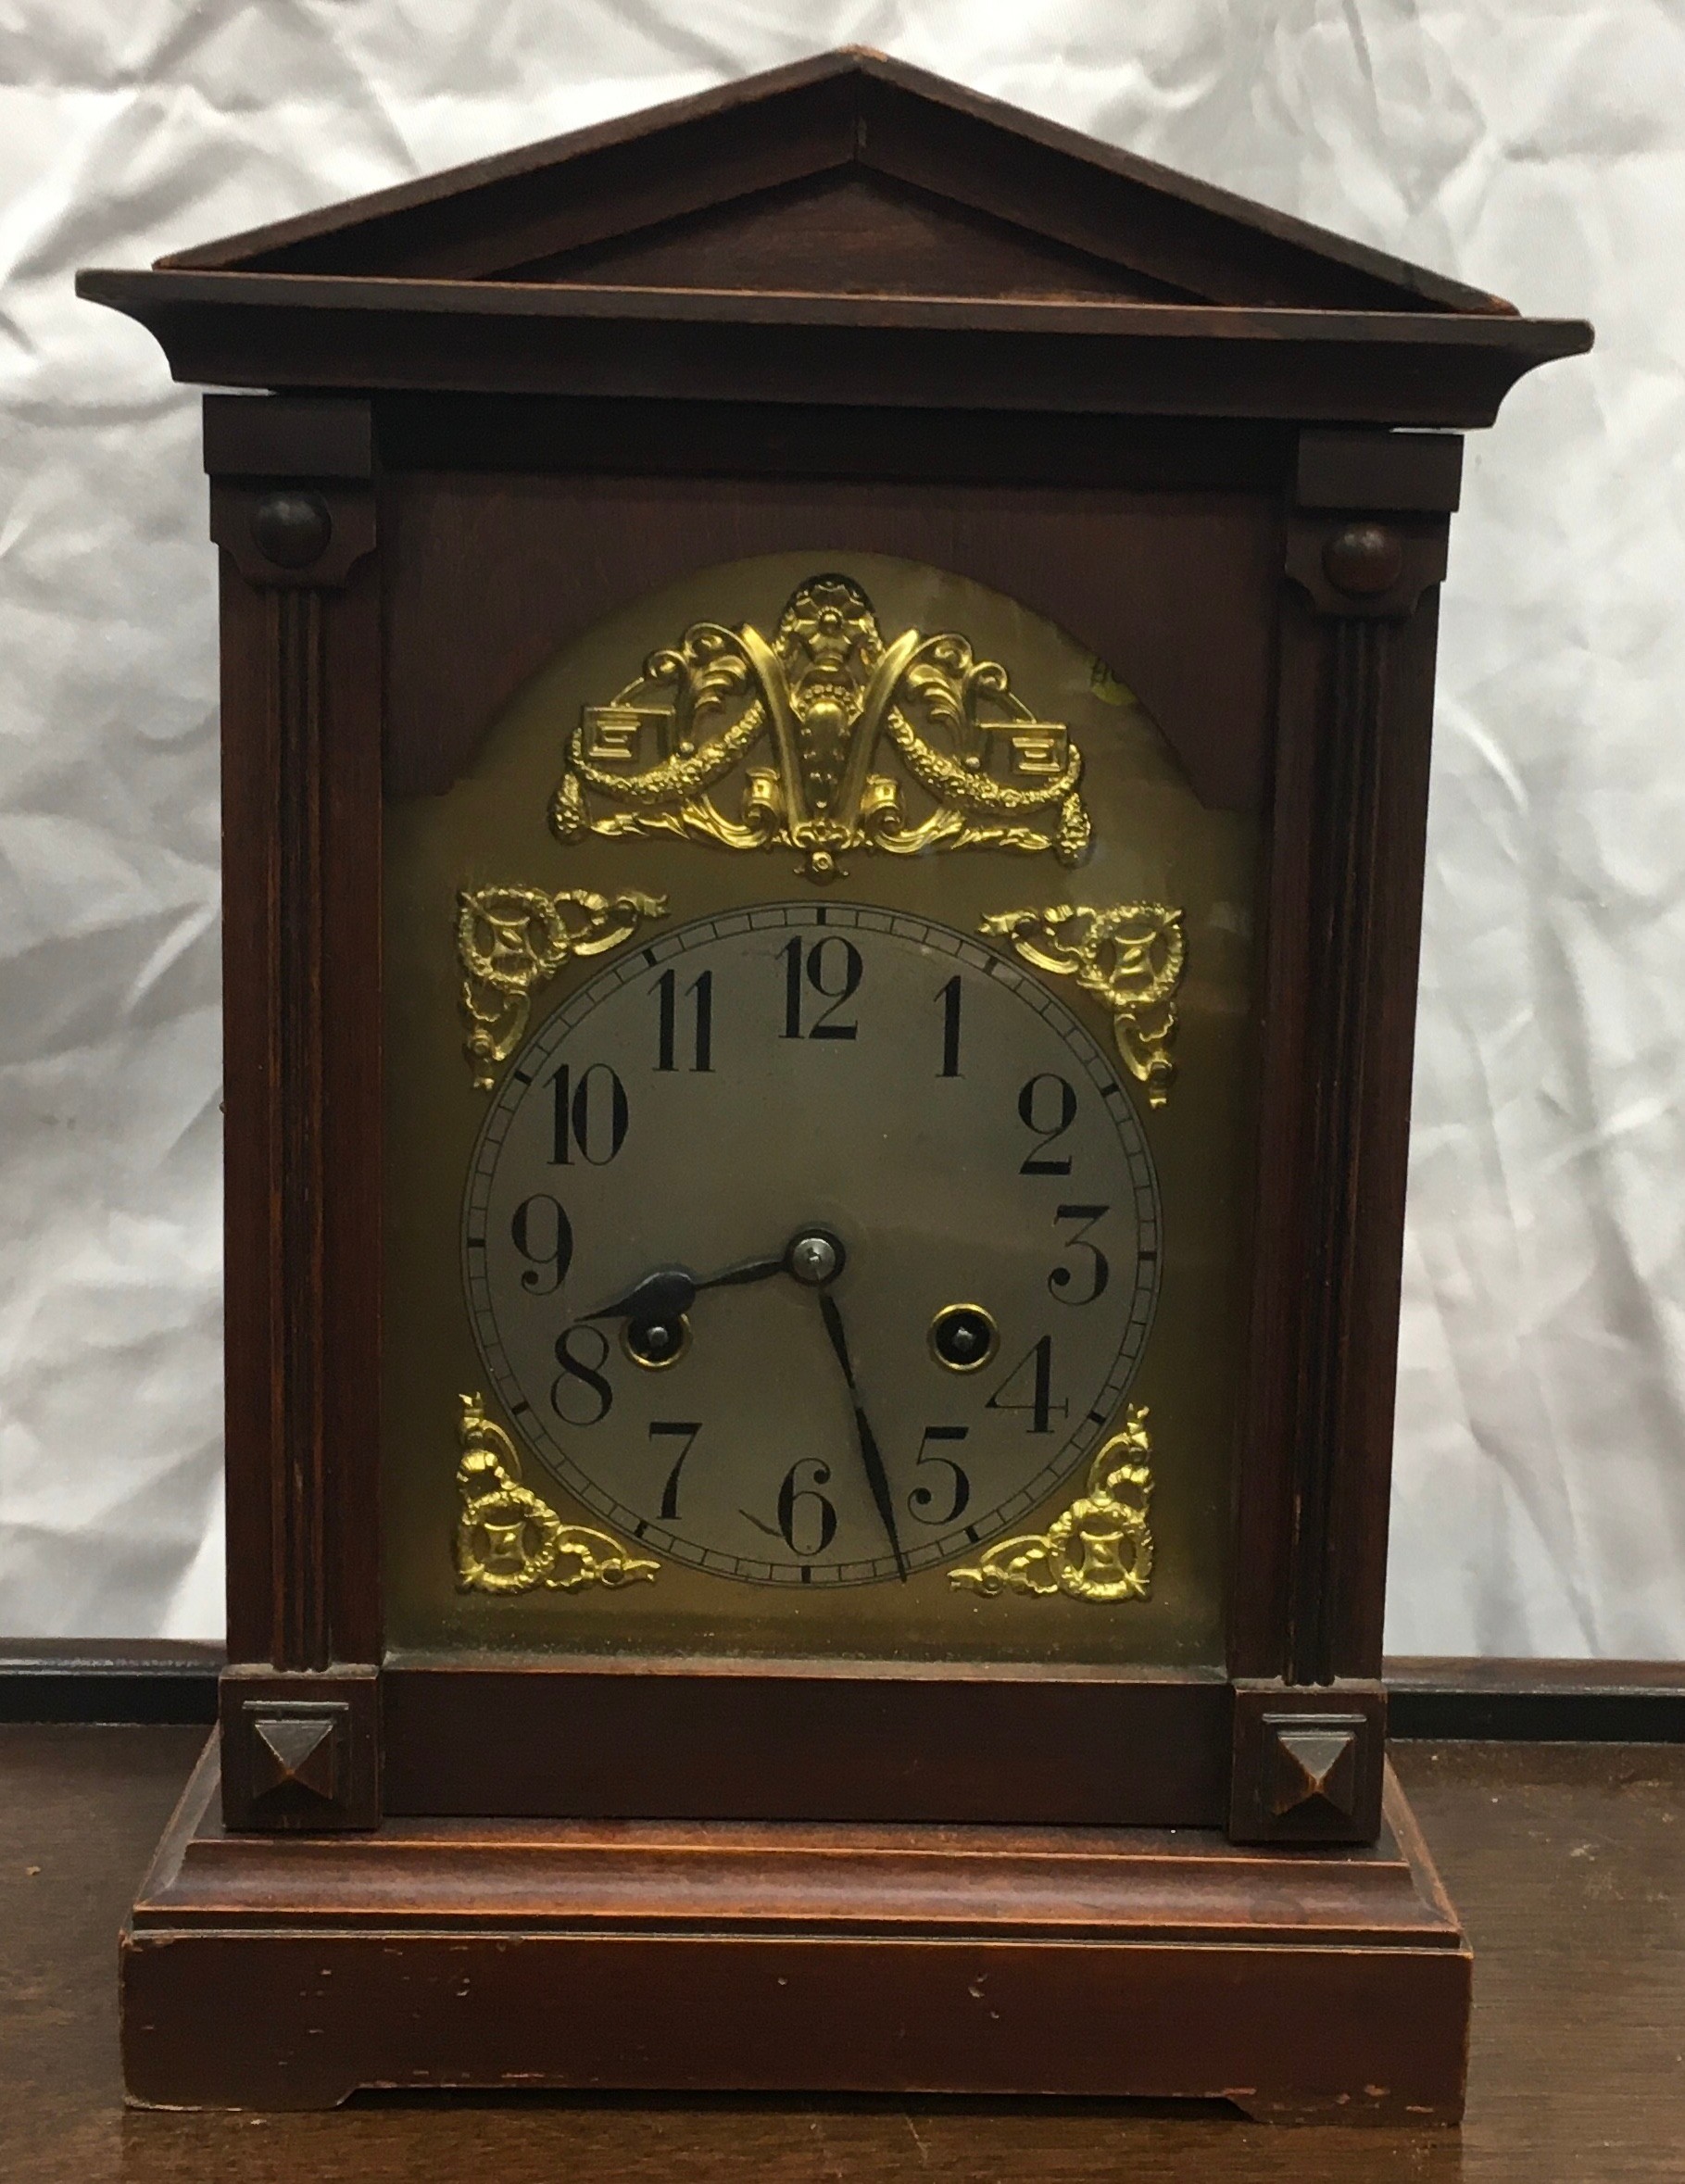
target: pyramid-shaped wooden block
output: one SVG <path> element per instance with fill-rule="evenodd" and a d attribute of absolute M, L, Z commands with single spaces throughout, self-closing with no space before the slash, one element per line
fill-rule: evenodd
<path fill-rule="evenodd" d="M 252 1718 L 252 1794 L 259 1798 L 281 1792 L 302 1792 L 331 1802 L 337 1795 L 337 1716 L 324 1714 L 258 1714 Z"/>
<path fill-rule="evenodd" d="M 1357 1733 L 1352 1727 L 1320 1727 L 1307 1726 L 1279 1729 L 1275 1746 L 1271 1808 L 1278 1816 L 1318 1801 L 1337 1814 L 1349 1816 L 1353 1809 L 1356 1777 Z"/>

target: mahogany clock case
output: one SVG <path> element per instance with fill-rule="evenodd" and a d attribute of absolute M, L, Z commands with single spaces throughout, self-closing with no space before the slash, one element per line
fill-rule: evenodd
<path fill-rule="evenodd" d="M 230 1447 L 251 1446 L 298 1359 L 299 1274 L 320 1324 L 321 1506 L 235 1495 L 229 1513 L 235 1570 L 284 1563 L 275 1602 L 293 1627 L 261 1629 L 250 1577 L 235 1588 L 232 1660 L 226 1701 L 243 1722 L 273 1714 L 279 1662 L 333 1672 L 346 1692 L 347 1810 L 370 1811 L 377 1718 L 382 1812 L 1223 1826 L 1233 1818 L 1235 1737 L 1259 1734 L 1236 1686 L 1285 1679 L 1276 1713 L 1314 1713 L 1318 1732 L 1350 1738 L 1344 1810 L 1317 1798 L 1297 1826 L 1327 1840 L 1374 1836 L 1380 1788 L 1379 1612 L 1409 1020 L 1317 1022 L 1318 986 L 1343 971 L 1375 979 L 1413 958 L 1427 760 L 1427 705 L 1443 511 L 1393 514 L 1419 587 L 1409 617 L 1357 621 L 1368 655 L 1355 664 L 1391 706 L 1384 769 L 1357 787 L 1372 800 L 1363 960 L 1341 964 L 1349 904 L 1326 905 L 1315 935 L 1314 740 L 1327 697 L 1327 620 L 1279 579 L 1292 526 L 1340 527 L 1286 508 L 1300 466 L 1362 457 L 1351 443 L 1264 428 L 1235 437 L 1251 468 L 1177 487 L 1163 429 L 1113 427 L 1108 474 L 1085 484 L 786 478 L 757 462 L 751 423 L 728 457 L 710 419 L 710 458 L 732 461 L 725 477 L 534 468 L 516 412 L 507 472 L 491 469 L 483 417 L 475 471 L 407 463 L 384 448 L 385 403 L 297 405 L 213 397 L 210 437 L 258 432 L 271 408 L 291 426 L 360 418 L 371 453 L 360 516 L 378 543 L 335 590 L 268 592 L 230 565 L 224 575 L 225 716 L 234 722 L 269 702 L 277 634 L 309 615 L 325 717 L 345 723 L 355 648 L 384 665 L 383 782 L 366 758 L 357 805 L 327 771 L 352 767 L 355 738 L 324 730 L 317 839 L 289 839 L 285 749 L 229 787 L 231 1085 L 275 1087 L 275 1073 L 240 1056 L 256 979 L 232 920 L 260 836 L 270 858 L 314 860 L 321 1062 L 320 1254 L 304 1267 L 236 1214 L 253 1103 L 230 1097 Z M 380 1436 L 379 1133 L 382 813 L 445 792 L 506 701 L 575 635 L 673 575 L 812 546 L 834 560 L 878 555 L 970 574 L 1053 619 L 1138 690 L 1203 801 L 1264 822 L 1271 850 L 1256 1018 L 1266 1029 L 1252 1094 L 1263 1142 L 1253 1212 L 1234 1539 L 1227 1549 L 1227 1637 L 1208 1666 L 874 1657 L 800 1661 L 587 1654 L 384 1653 L 371 1610 L 387 1575 L 374 1451 Z M 1365 1193 L 1344 1212 L 1362 1246 L 1335 1285 L 1317 1266 L 1334 1146 L 1305 1128 L 1303 1064 L 1282 1069 L 1290 1030 L 1307 1041 L 1335 1030 L 1407 1044 L 1362 1073 Z M 1340 1455 L 1310 1482 L 1301 1378 L 1314 1367 L 1339 1380 Z M 267 484 L 217 477 L 218 529 L 226 535 L 262 508 Z M 1424 439 L 1413 456 L 1444 498 L 1455 444 Z M 276 1784 L 268 1811 L 314 1826 L 323 1817 L 294 1785 Z M 284 1135 L 304 1121 L 283 1098 L 271 1141 L 283 1190 L 296 1173 Z M 992 419 L 995 464 L 1012 474 L 1014 420 Z M 375 1655 L 366 1729 L 353 1649 Z M 1323 954 L 1321 981 L 1283 959 L 1293 948 Z M 448 434 L 453 403 L 435 397 L 426 422 Z M 235 727 L 231 769 L 255 754 Z M 260 807 L 240 849 L 244 798 Z M 265 1817 L 258 1793 L 230 1817 Z M 334 1555 L 362 1561 L 335 1584 Z M 317 485 L 331 509 L 348 491 Z"/>
<path fill-rule="evenodd" d="M 280 1973 L 252 2036 L 272 2057 L 319 2027 L 318 1952 L 285 1973 L 287 1934 L 332 1935 L 366 1984 L 350 2081 L 785 2084 L 1232 2091 L 1262 2107 L 1357 2095 L 1445 2116 L 1459 2104 L 1467 1952 L 1401 1807 L 1385 1825 L 1381 1635 L 1398 1297 L 1437 607 L 1465 428 L 1487 424 L 1517 376 L 1591 338 L 867 54 L 847 52 L 165 262 L 79 283 L 155 331 L 178 377 L 233 390 L 205 404 L 212 534 L 220 547 L 225 895 L 229 1663 L 221 1686 L 220 1827 L 200 1781 L 137 1911 L 128 1953 L 130 2070 L 145 2099 L 283 2098 L 272 2071 L 212 2030 L 242 1965 Z M 1242 816 L 1259 836 L 1244 1293 L 1220 1643 L 1194 1663 L 393 1654 L 383 1600 L 384 851 L 390 812 L 449 793 L 498 713 L 561 648 L 653 591 L 756 556 L 891 556 L 987 587 L 1061 629 L 1129 684 L 1207 810 Z M 669 1989 L 644 1943 L 589 1941 L 605 2003 L 601 2053 L 553 2014 L 515 2040 L 525 1990 L 497 1989 L 489 2048 L 438 1989 L 437 2039 L 393 2045 L 409 1970 L 381 1971 L 383 1922 L 455 1934 L 483 1970 L 542 1930 L 585 1948 L 591 1828 L 626 1850 L 617 1936 L 689 1931 L 732 2038 L 698 2047 L 694 2021 L 639 2063 L 639 2002 Z M 1064 1828 L 1103 1831 L 1089 1925 L 1026 1923 L 1006 1864 L 977 1929 L 1026 1974 L 1010 2012 L 1021 2059 L 977 2060 L 962 2037 L 987 1968 L 951 1954 L 956 1878 L 1015 1855 L 1043 1889 Z M 706 1868 L 736 1840 L 758 1888 L 786 1852 L 837 1856 L 840 1893 L 759 1910 L 624 1827 L 697 1829 Z M 820 2020 L 895 1992 L 931 2037 L 824 2062 Z M 805 2019 L 790 2015 L 785 1969 L 745 1952 L 764 1917 L 799 1927 Z M 1023 2028 L 1087 2012 L 1100 2061 L 1063 2068 Z M 889 1844 L 937 1856 L 926 1898 L 873 1899 Z M 1131 2060 L 1129 2025 L 1173 1993 L 1165 2040 Z M 1295 2028 L 1291 2051 L 1257 2046 L 1274 1999 Z M 858 1915 L 898 1940 L 836 1954 Z M 1122 1984 L 1096 1978 L 1102 1935 Z"/>

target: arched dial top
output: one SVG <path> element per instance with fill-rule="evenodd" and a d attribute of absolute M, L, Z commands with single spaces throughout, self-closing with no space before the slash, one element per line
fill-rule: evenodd
<path fill-rule="evenodd" d="M 475 1336 L 490 1383 L 520 1439 L 579 1500 L 631 1540 L 731 1580 L 809 1586 L 888 1581 L 965 1557 L 1018 1524 L 1084 1463 L 1113 1423 L 1143 1354 L 1158 1289 L 1161 1212 L 1154 1168 L 1132 1098 L 1096 1040 L 1035 974 L 945 924 L 867 906 L 773 904 L 703 918 L 623 951 L 546 1020 L 504 1073 L 474 1150 L 463 1212 L 464 1278 Z"/>

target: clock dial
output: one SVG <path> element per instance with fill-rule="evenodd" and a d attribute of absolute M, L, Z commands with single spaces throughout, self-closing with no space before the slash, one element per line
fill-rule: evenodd
<path fill-rule="evenodd" d="M 503 1075 L 471 1162 L 462 1228 L 464 1278 L 480 1357 L 522 1440 L 585 1505 L 642 1545 L 724 1577 L 799 1588 L 888 1582 L 970 1553 L 1019 1523 L 1083 1463 L 1115 1421 L 1145 1347 L 1158 1290 L 1158 1181 L 1131 1096 L 1086 1027 L 1034 974 L 949 925 L 861 904 L 808 901 L 725 911 L 627 948 L 550 1015 Z"/>

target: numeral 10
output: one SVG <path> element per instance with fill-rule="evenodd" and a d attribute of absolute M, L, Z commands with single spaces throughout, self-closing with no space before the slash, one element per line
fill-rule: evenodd
<path fill-rule="evenodd" d="M 585 1069 L 573 1085 L 569 1065 L 561 1064 L 550 1080 L 553 1095 L 552 1164 L 571 1164 L 574 1148 L 587 1164 L 601 1166 L 614 1160 L 623 1144 L 629 1124 L 629 1106 L 625 1090 L 617 1073 L 607 1063 L 596 1062 Z"/>

